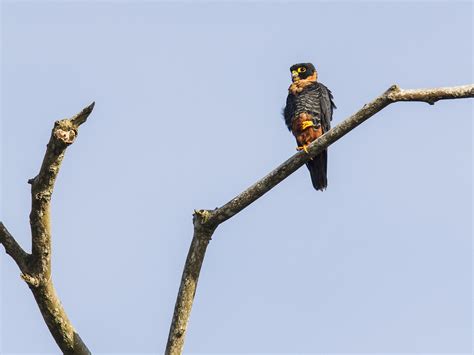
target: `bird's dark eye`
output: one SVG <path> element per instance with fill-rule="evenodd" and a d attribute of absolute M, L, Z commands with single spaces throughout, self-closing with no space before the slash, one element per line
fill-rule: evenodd
<path fill-rule="evenodd" d="M 306 68 L 304 67 L 300 67 L 296 70 L 300 73 L 302 73 L 306 71 Z"/>

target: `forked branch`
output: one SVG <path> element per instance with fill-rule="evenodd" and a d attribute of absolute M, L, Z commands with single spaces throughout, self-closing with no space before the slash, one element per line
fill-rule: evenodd
<path fill-rule="evenodd" d="M 73 143 L 78 133 L 79 126 L 85 122 L 93 109 L 94 102 L 70 119 L 65 119 L 55 122 L 39 174 L 34 178 L 27 181 L 31 184 L 32 206 L 30 216 L 30 221 L 32 240 L 32 253 L 28 254 L 23 250 L 0 221 L 0 242 L 5 248 L 7 254 L 11 255 L 21 270 L 21 277 L 28 285 L 33 294 L 48 327 L 56 342 L 63 353 L 68 354 L 91 354 L 88 349 L 74 329 L 64 310 L 54 288 L 51 277 L 51 239 L 50 216 L 50 204 L 56 178 L 67 147 Z"/>
<path fill-rule="evenodd" d="M 433 104 L 437 101 L 442 100 L 465 98 L 474 98 L 474 85 L 427 89 L 403 90 L 394 85 L 381 95 L 312 143 L 308 148 L 309 154 L 302 152 L 296 153 L 289 159 L 244 191 L 219 208 L 212 210 L 203 210 L 195 211 L 194 218 L 194 234 L 184 268 L 170 329 L 166 350 L 166 354 L 177 355 L 182 353 L 187 326 L 196 290 L 201 267 L 204 259 L 207 246 L 216 228 L 222 223 L 234 216 L 270 190 L 323 150 L 365 121 L 390 104 L 399 101 L 420 101 Z"/>

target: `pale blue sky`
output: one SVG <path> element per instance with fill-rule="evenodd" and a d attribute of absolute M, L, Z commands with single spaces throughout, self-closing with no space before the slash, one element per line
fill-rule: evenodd
<path fill-rule="evenodd" d="M 405 88 L 459 85 L 473 82 L 472 2 L 232 2 L 228 3 L 114 2 L 2 2 L 1 128 L 2 170 L 1 219 L 26 249 L 31 246 L 28 219 L 30 204 L 28 179 L 37 174 L 54 120 L 70 116 L 95 99 L 96 108 L 73 146 L 68 149 L 53 196 L 53 276 L 57 291 L 75 327 L 94 353 L 163 353 L 182 269 L 192 235 L 191 215 L 194 208 L 215 208 L 228 200 L 293 154 L 296 146 L 281 117 L 293 62 L 312 61 L 318 69 L 320 80 L 333 90 L 337 106 L 335 124 L 396 83 Z M 472 100 L 442 101 L 433 106 L 420 103 L 401 103 L 390 106 L 329 149 L 329 189 L 323 193 L 314 192 L 305 167 L 216 231 L 209 248 L 200 278 L 185 347 L 187 353 L 472 353 Z M 15 264 L 1 252 L 1 353 L 59 353 Z"/>

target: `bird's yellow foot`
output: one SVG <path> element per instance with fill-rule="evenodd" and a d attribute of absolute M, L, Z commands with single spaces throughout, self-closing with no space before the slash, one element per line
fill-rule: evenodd
<path fill-rule="evenodd" d="M 298 151 L 304 150 L 307 154 L 309 153 L 307 149 L 307 146 L 309 145 L 302 145 L 304 146 L 299 146 L 295 149 Z"/>
<path fill-rule="evenodd" d="M 305 130 L 305 129 L 310 127 L 314 127 L 316 125 L 311 121 L 304 121 L 301 126 L 301 130 Z"/>

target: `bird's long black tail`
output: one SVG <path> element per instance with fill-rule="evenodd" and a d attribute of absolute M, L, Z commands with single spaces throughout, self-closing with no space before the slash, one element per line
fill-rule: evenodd
<path fill-rule="evenodd" d="M 327 185 L 327 150 L 323 150 L 320 154 L 316 156 L 306 164 L 310 172 L 312 182 L 313 186 L 316 190 L 322 190 L 326 189 Z"/>

